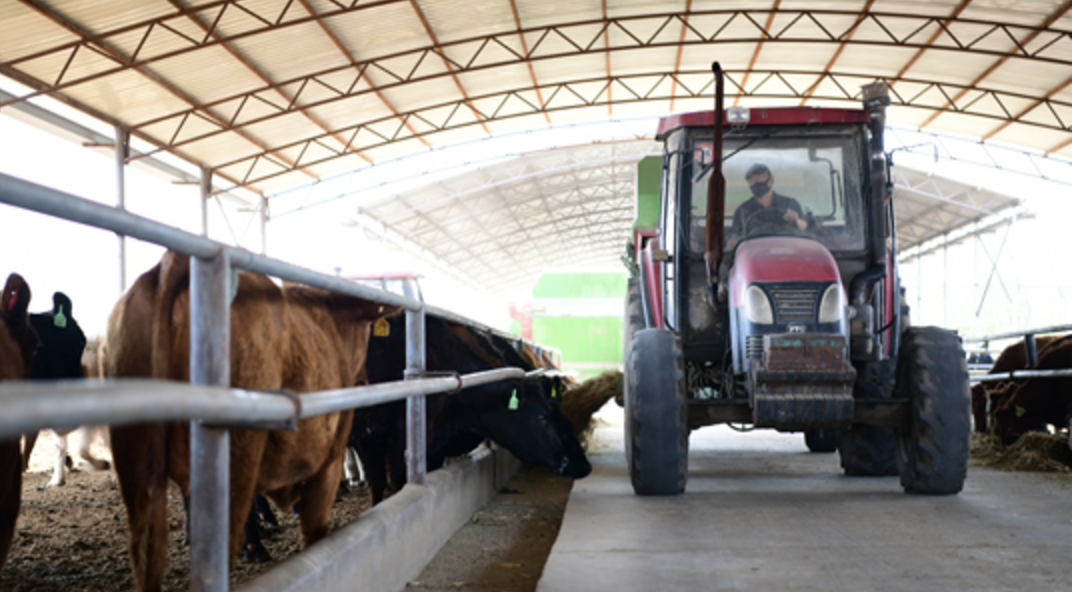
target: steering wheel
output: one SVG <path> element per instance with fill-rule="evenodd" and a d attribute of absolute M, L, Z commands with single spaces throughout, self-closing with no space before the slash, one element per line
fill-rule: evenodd
<path fill-rule="evenodd" d="M 795 222 L 790 220 L 785 219 L 788 210 L 779 207 L 771 206 L 757 211 L 748 216 L 744 221 L 742 226 L 743 236 L 747 237 L 751 234 L 750 231 L 754 222 L 757 228 L 763 226 L 774 226 L 776 230 L 782 230 L 782 228 L 790 229 L 794 232 L 800 232 Z"/>

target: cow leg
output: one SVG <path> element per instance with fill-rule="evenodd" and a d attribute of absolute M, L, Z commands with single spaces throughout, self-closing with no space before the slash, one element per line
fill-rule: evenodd
<path fill-rule="evenodd" d="M 257 484 L 259 463 L 263 456 L 267 438 L 267 432 L 252 430 L 231 430 L 230 480 L 230 507 L 229 556 L 232 565 L 241 548 L 248 523 L 253 512 L 253 500 Z"/>
<path fill-rule="evenodd" d="M 23 434 L 24 442 L 22 456 L 22 464 L 21 469 L 25 472 L 29 467 L 31 455 L 38 437 L 38 432 Z"/>
<path fill-rule="evenodd" d="M 111 440 L 113 444 L 113 457 L 122 497 L 128 513 L 129 542 L 128 549 L 138 590 L 145 592 L 160 591 L 167 564 L 167 533 L 166 506 L 167 502 L 166 441 L 168 426 L 158 424 L 127 427 L 111 427 Z"/>
<path fill-rule="evenodd" d="M 18 438 L 11 440 L 0 441 L 0 571 L 3 567 L 12 542 L 20 503 L 22 471 L 22 460 Z"/>
<path fill-rule="evenodd" d="M 65 485 L 67 481 L 68 473 L 67 461 L 68 437 L 57 432 L 53 431 L 55 438 L 55 459 L 53 473 L 46 487 L 53 487 Z"/>
<path fill-rule="evenodd" d="M 252 562 L 271 562 L 271 556 L 263 544 L 260 537 L 260 519 L 261 511 L 259 506 L 268 506 L 264 496 L 256 495 L 254 499 L 243 531 L 242 554 L 243 559 Z M 268 507 L 269 515 L 274 523 L 275 519 Z"/>
<path fill-rule="evenodd" d="M 387 482 L 386 449 L 382 446 L 368 442 L 360 442 L 357 447 L 357 453 L 365 470 L 365 475 L 367 480 L 372 506 L 380 503 L 384 498 Z"/>
<path fill-rule="evenodd" d="M 334 462 L 330 462 L 318 473 L 314 475 L 302 485 L 301 500 L 298 510 L 302 546 L 302 550 L 328 535 L 331 508 L 336 496 L 339 482 L 342 476 L 342 463 L 337 456 Z"/>
<path fill-rule="evenodd" d="M 81 427 L 72 433 L 68 438 L 73 440 L 71 447 L 75 448 L 79 457 L 87 461 L 95 470 L 100 471 L 108 470 L 110 467 L 109 463 L 105 460 L 94 457 L 90 449 L 94 437 L 99 434 L 106 439 L 106 432 L 103 432 L 101 426 L 93 426 L 91 427 Z M 76 446 L 73 442 L 77 442 Z"/>

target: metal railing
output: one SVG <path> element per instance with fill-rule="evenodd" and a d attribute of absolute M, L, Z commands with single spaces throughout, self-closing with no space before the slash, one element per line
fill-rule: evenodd
<path fill-rule="evenodd" d="M 1023 339 L 1025 345 L 1027 364 L 1028 369 L 1038 364 L 1038 354 L 1036 337 L 1040 335 L 1065 332 L 1072 332 L 1072 325 L 1059 325 L 1032 329 L 1022 330 L 964 339 L 965 343 L 982 343 L 981 349 L 973 351 L 989 352 L 989 342 L 1011 339 Z M 974 383 L 1032 378 L 1060 377 L 1067 375 L 1060 370 L 1018 370 L 1007 373 L 995 374 L 987 374 L 971 377 L 971 382 Z M 987 368 L 975 368 L 983 370 L 990 370 Z"/>
<path fill-rule="evenodd" d="M 101 382 L 75 381 L 0 383 L 0 438 L 45 428 L 66 428 L 98 423 L 117 424 L 191 420 L 191 589 L 198 591 L 226 591 L 229 586 L 228 512 L 229 432 L 224 426 L 276 427 L 311 416 L 403 399 L 407 400 L 407 472 L 410 483 L 425 484 L 425 425 L 423 396 L 496 381 L 524 377 L 524 370 L 508 368 L 449 378 L 421 378 L 426 368 L 424 318 L 427 308 L 417 299 L 393 294 L 219 243 L 130 213 L 0 173 L 0 202 L 154 243 L 191 257 L 190 286 L 191 384 L 145 379 L 120 379 Z M 226 388 L 230 370 L 230 286 L 232 268 L 265 274 L 375 302 L 403 307 L 406 317 L 406 367 L 404 381 L 300 395 L 300 405 L 290 397 Z M 480 325 L 443 309 L 434 309 L 437 316 L 471 326 Z"/>

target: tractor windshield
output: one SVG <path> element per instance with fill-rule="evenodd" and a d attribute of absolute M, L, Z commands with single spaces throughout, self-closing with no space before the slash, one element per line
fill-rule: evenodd
<path fill-rule="evenodd" d="M 726 181 L 725 234 L 728 249 L 748 237 L 778 234 L 810 236 L 820 241 L 832 251 L 860 251 L 864 249 L 863 180 L 862 170 L 864 149 L 860 126 L 825 125 L 808 127 L 756 127 L 727 134 L 723 140 L 724 152 L 723 173 Z M 683 159 L 691 182 L 691 200 L 690 248 L 697 252 L 703 252 L 707 188 L 710 172 L 703 173 L 711 158 L 711 130 L 693 129 L 691 139 L 691 159 Z"/>

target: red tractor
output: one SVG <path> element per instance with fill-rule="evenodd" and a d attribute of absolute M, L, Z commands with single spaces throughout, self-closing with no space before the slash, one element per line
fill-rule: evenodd
<path fill-rule="evenodd" d="M 631 280 L 626 304 L 625 375 L 626 448 L 634 491 L 644 496 L 683 493 L 687 482 L 688 439 L 691 429 L 718 423 L 743 424 L 789 432 L 804 432 L 809 450 L 839 453 L 843 470 L 850 475 L 898 475 L 906 493 L 954 494 L 961 490 L 966 476 L 971 428 L 969 378 L 961 340 L 954 332 L 934 327 L 910 327 L 898 276 L 894 220 L 883 135 L 888 93 L 884 82 L 863 87 L 863 110 L 799 107 L 722 109 L 722 73 L 715 63 L 716 103 L 715 111 L 668 116 L 660 122 L 657 138 L 664 144 L 657 233 L 646 240 L 637 234 L 637 277 Z"/>

